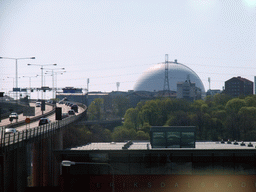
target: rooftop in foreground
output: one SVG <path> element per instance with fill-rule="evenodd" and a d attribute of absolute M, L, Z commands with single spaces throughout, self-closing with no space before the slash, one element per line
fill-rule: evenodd
<path fill-rule="evenodd" d="M 93 150 L 242 150 L 248 150 L 255 149 L 256 145 L 256 141 L 248 142 L 250 141 L 244 142 L 245 146 L 241 146 L 242 142 L 240 141 L 235 144 L 235 142 L 234 141 L 229 144 L 228 145 L 227 141 L 224 143 L 219 142 L 221 141 L 215 142 L 210 141 L 208 142 L 196 142 L 195 144 L 195 148 L 152 148 L 149 141 L 129 141 L 130 143 L 128 147 L 124 148 L 127 143 L 129 142 L 104 142 L 90 143 L 86 145 L 68 149 L 67 150 L 75 151 L 78 150 L 92 151 Z M 253 145 L 249 146 L 247 146 L 251 143 Z"/>

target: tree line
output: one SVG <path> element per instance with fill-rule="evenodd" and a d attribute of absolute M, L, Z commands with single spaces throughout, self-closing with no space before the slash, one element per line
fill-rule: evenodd
<path fill-rule="evenodd" d="M 80 128 L 83 138 L 90 142 L 105 141 L 145 140 L 149 139 L 150 126 L 197 126 L 197 140 L 211 140 L 215 141 L 220 140 L 236 140 L 240 141 L 255 140 L 256 136 L 256 95 L 244 96 L 233 98 L 224 94 L 217 94 L 213 96 L 208 96 L 203 100 L 198 100 L 191 102 L 183 99 L 165 98 L 158 98 L 153 100 L 143 101 L 139 102 L 136 107 L 130 108 L 126 99 L 120 97 L 118 104 L 115 104 L 114 112 L 111 112 L 111 117 L 115 116 L 125 118 L 122 126 L 115 127 L 112 131 L 103 128 L 97 125 L 90 128 L 86 127 Z M 104 109 L 104 99 L 96 99 L 88 108 L 88 119 L 99 119 L 109 117 L 109 116 Z"/>
<path fill-rule="evenodd" d="M 197 140 L 222 140 L 220 139 L 229 140 L 254 140 L 256 137 L 256 95 L 251 95 L 246 97 L 232 98 L 230 96 L 223 94 L 218 94 L 213 96 L 207 96 L 205 100 L 198 100 L 191 102 L 181 99 L 170 99 L 170 98 L 150 100 L 143 103 L 139 103 L 135 108 L 131 108 L 127 110 L 124 117 L 125 119 L 123 127 L 127 129 L 133 129 L 137 131 L 141 130 L 145 131 L 145 127 L 156 126 L 197 126 Z"/>

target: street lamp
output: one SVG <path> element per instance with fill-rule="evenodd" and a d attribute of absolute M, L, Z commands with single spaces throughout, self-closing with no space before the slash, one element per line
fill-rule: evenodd
<path fill-rule="evenodd" d="M 52 99 L 54 99 L 54 79 L 53 74 L 48 73 L 48 70 L 47 72 L 46 70 L 45 75 L 49 74 L 47 75 L 52 76 Z"/>
<path fill-rule="evenodd" d="M 62 166 L 69 167 L 72 165 L 105 165 L 111 168 L 112 176 L 112 183 L 113 181 L 112 191 L 114 192 L 114 172 L 113 168 L 110 164 L 106 163 L 102 163 L 88 162 L 75 162 L 67 160 L 63 160 L 61 163 Z"/>
<path fill-rule="evenodd" d="M 6 77 L 9 78 L 13 79 L 13 89 L 15 86 L 15 77 Z M 19 76 L 18 78 L 20 78 Z"/>
<path fill-rule="evenodd" d="M 56 66 L 58 64 L 26 64 L 29 66 L 40 66 L 41 68 L 40 67 L 41 71 L 41 87 L 42 93 L 41 97 L 42 97 L 41 99 L 43 100 L 43 73 L 44 66 L 48 66 L 52 65 Z"/>
<path fill-rule="evenodd" d="M 23 59 L 35 59 L 35 57 L 31 57 L 21 58 L 14 58 L 4 57 L 0 57 L 0 59 L 12 59 L 16 61 L 16 88 L 15 86 L 16 90 L 16 99 L 17 101 L 17 96 L 18 82 L 18 68 L 17 61 Z"/>
<path fill-rule="evenodd" d="M 55 72 L 56 80 L 55 79 L 56 85 L 56 91 L 55 96 L 57 99 L 57 88 L 58 90 L 57 85 L 57 75 L 58 73 L 62 75 L 64 75 L 62 74 L 66 72 L 67 71 L 64 71 L 60 72 Z"/>
<path fill-rule="evenodd" d="M 48 73 L 44 73 L 44 81 L 43 85 L 45 85 L 42 87 L 48 87 L 46 84 L 46 77 L 48 76 L 52 76 L 52 75 Z"/>
<path fill-rule="evenodd" d="M 12 96 L 14 99 L 14 95 L 13 91 L 14 93 L 15 83 L 15 77 L 7 77 L 8 79 L 12 79 L 13 81 L 13 87 L 12 92 Z M 17 98 L 18 98 L 16 94 L 16 101 L 17 103 Z M 19 76 L 18 78 L 20 78 Z M 17 93 L 17 92 L 16 91 L 16 93 Z"/>
<path fill-rule="evenodd" d="M 22 76 L 24 77 L 28 77 L 29 79 L 29 84 L 30 96 L 30 100 L 31 98 L 31 78 L 33 77 L 37 77 L 38 75 L 34 76 Z"/>
<path fill-rule="evenodd" d="M 54 95 L 54 72 L 56 76 L 56 92 L 57 90 L 57 73 L 60 73 L 62 74 L 67 71 L 56 71 L 59 70 L 65 70 L 65 68 L 56 68 L 54 69 L 47 69 L 50 70 L 51 71 L 46 71 L 46 73 L 49 72 L 51 72 L 52 76 L 52 89 L 53 93 L 52 91 L 53 97 L 52 95 L 53 99 L 55 98 Z M 46 69 L 48 68 L 44 68 Z"/>

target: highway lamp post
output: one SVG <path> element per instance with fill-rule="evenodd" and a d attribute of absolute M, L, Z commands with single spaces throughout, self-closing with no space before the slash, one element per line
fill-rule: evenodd
<path fill-rule="evenodd" d="M 52 76 L 52 99 L 54 99 L 54 79 L 53 74 L 47 73 L 48 72 L 47 70 L 45 74 L 51 74 L 48 76 Z"/>
<path fill-rule="evenodd" d="M 54 81 L 54 72 L 57 78 L 57 74 L 55 73 L 59 72 L 62 73 L 66 71 L 56 71 L 59 70 L 65 70 L 65 68 L 60 68 L 50 69 L 44 68 L 51 71 L 46 71 L 45 75 L 46 74 L 50 74 L 51 72 L 52 80 L 52 99 L 55 99 L 54 94 L 54 88 L 55 90 Z M 57 85 L 57 81 L 56 80 L 56 86 Z M 57 90 L 57 86 L 56 87 Z"/>
<path fill-rule="evenodd" d="M 44 73 L 44 87 L 48 89 L 49 87 L 50 86 L 46 86 L 46 77 L 48 76 L 52 76 L 52 75 L 48 73 Z M 44 67 L 44 69 L 45 69 L 45 68 Z"/>
<path fill-rule="evenodd" d="M 61 72 L 55 72 L 56 79 L 55 83 L 56 81 L 56 87 L 55 98 L 57 98 L 57 88 L 58 90 L 57 85 L 57 75 L 58 73 L 62 75 L 63 75 L 63 73 L 67 72 L 65 71 Z"/>
<path fill-rule="evenodd" d="M 2 104 L 3 102 L 4 92 L 0 92 L 0 97 L 2 97 L 2 99 L 0 107 L 0 123 L 2 118 L 2 116 L 1 118 L 2 110 Z M 3 140 L 2 139 L 4 135 L 4 127 L 2 126 L 0 130 L 1 132 L 1 143 L 0 143 L 2 147 L 3 143 Z"/>
<path fill-rule="evenodd" d="M 55 82 L 56 85 L 57 86 L 52 85 L 56 88 L 53 89 L 57 90 L 55 92 L 55 97 L 53 94 L 53 98 L 56 99 L 57 91 L 58 90 L 57 85 L 57 75 L 58 73 L 62 75 L 63 75 L 63 73 L 67 72 L 65 71 L 57 71 L 59 72 L 54 72 L 52 76 L 53 78 L 53 84 L 55 81 L 56 83 Z M 56 77 L 55 79 L 54 81 L 54 77 Z M 48 70 L 48 72 L 49 72 L 49 71 Z"/>
<path fill-rule="evenodd" d="M 15 92 L 13 91 L 15 87 L 15 77 L 7 77 L 8 79 L 12 79 L 13 81 L 13 87 L 12 92 Z M 14 93 L 12 93 L 12 94 L 14 98 Z M 18 78 L 20 78 L 19 76 Z M 17 94 L 16 97 L 17 98 Z M 17 101 L 17 99 L 15 100 Z M 16 91 L 16 93 L 17 93 L 17 92 Z"/>
<path fill-rule="evenodd" d="M 108 163 L 104 163 L 88 162 L 77 162 L 66 160 L 64 160 L 61 162 L 61 166 L 68 167 L 70 167 L 72 165 L 104 165 L 110 167 L 112 174 L 112 190 L 113 192 L 115 191 L 114 188 L 115 188 L 114 181 L 114 170 L 112 166 Z M 61 175 L 62 174 L 62 170 L 61 172 L 62 168 L 60 171 Z"/>
<path fill-rule="evenodd" d="M 18 94 L 17 96 L 18 92 L 18 60 L 25 59 L 35 59 L 35 57 L 31 57 L 21 58 L 16 58 L 4 57 L 0 57 L 0 59 L 11 59 L 16 61 L 16 68 L 15 66 L 16 70 L 16 85 L 14 90 L 13 88 L 13 92 L 15 89 L 16 93 L 16 103 L 17 105 Z"/>
<path fill-rule="evenodd" d="M 25 77 L 29 78 L 29 92 L 30 90 L 29 94 L 30 100 L 31 98 L 31 79 L 32 77 L 36 77 L 36 79 L 38 75 L 34 76 L 23 76 L 24 79 Z"/>
<path fill-rule="evenodd" d="M 2 107 L 2 106 L 4 94 L 4 92 L 0 92 L 0 98 L 2 98 L 2 100 L 0 104 L 0 123 L 1 121 Z M 1 130 L 1 132 L 3 128 L 2 126 Z M 2 135 L 1 133 L 1 139 L 2 137 L 3 133 Z M 2 145 L 2 142 L 1 143 Z"/>
<path fill-rule="evenodd" d="M 6 77 L 9 78 L 13 79 L 13 89 L 15 86 L 15 77 Z"/>
<path fill-rule="evenodd" d="M 49 76 L 53 76 L 48 74 L 49 73 L 44 73 L 44 80 L 43 87 L 49 87 L 47 86 L 46 85 L 46 77 Z"/>
<path fill-rule="evenodd" d="M 41 68 L 40 67 L 41 71 L 41 92 L 42 90 L 41 96 L 42 101 L 43 99 L 43 72 L 44 66 L 49 66 L 54 65 L 55 66 L 58 64 L 26 64 L 29 66 L 40 66 Z"/>

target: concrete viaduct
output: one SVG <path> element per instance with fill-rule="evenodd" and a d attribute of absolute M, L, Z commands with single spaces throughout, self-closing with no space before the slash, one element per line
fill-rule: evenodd
<path fill-rule="evenodd" d="M 52 122 L 52 123 L 20 131 L 14 134 L 5 134 L 3 127 L 0 134 L 1 138 L 0 143 L 0 191 L 7 192 L 24 192 L 28 191 L 34 187 L 54 187 L 59 186 L 60 182 L 59 178 L 60 172 L 60 160 L 56 158 L 53 152 L 55 150 L 59 150 L 63 149 L 63 129 L 70 124 L 76 122 L 85 117 L 86 111 L 86 106 L 80 104 L 81 112 L 77 115 L 71 116 L 62 120 Z"/>

